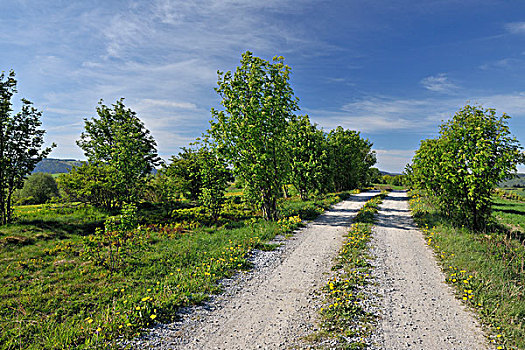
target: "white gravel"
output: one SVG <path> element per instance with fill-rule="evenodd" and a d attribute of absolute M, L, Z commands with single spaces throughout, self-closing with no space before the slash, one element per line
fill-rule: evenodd
<path fill-rule="evenodd" d="M 139 349 L 281 349 L 293 346 L 302 347 L 301 338 L 316 329 L 317 311 L 321 306 L 322 299 L 318 294 L 321 287 L 326 281 L 335 257 L 342 244 L 343 237 L 358 209 L 377 192 L 367 192 L 354 196 L 338 204 L 295 234 L 291 239 L 281 240 L 283 247 L 273 252 L 258 252 L 253 258 L 254 268 L 252 272 L 237 275 L 233 280 L 225 281 L 226 291 L 202 306 L 183 310 L 183 321 L 171 324 L 159 325 L 144 336 L 124 345 Z"/>
<path fill-rule="evenodd" d="M 302 338 L 316 331 L 318 310 L 321 306 L 322 298 L 319 294 L 321 287 L 329 278 L 330 271 L 352 219 L 359 208 L 377 192 L 366 192 L 340 203 L 288 239 L 281 237 L 275 240 L 283 245 L 276 250 L 269 252 L 255 251 L 250 258 L 255 267 L 250 272 L 237 274 L 234 278 L 222 282 L 226 291 L 200 306 L 187 308 L 181 311 L 181 321 L 170 324 L 158 325 L 147 334 L 129 343 L 124 344 L 136 349 L 266 349 L 309 348 Z M 371 244 L 371 253 L 377 258 L 372 261 L 374 282 L 367 287 L 369 309 L 379 315 L 377 329 L 367 343 L 371 343 L 370 349 L 398 350 L 403 349 L 440 350 L 467 349 L 483 350 L 489 348 L 477 321 L 455 296 L 451 288 L 446 285 L 445 278 L 432 252 L 415 226 L 409 212 L 406 192 L 393 192 L 384 200 L 379 212 Z"/>
<path fill-rule="evenodd" d="M 372 252 L 377 258 L 373 263 L 376 267 L 373 274 L 378 284 L 378 292 L 383 295 L 379 307 L 381 313 L 377 331 L 374 337 L 379 349 L 395 350 L 400 349 L 450 350 L 455 349 L 489 349 L 478 322 L 475 318 L 454 295 L 453 291 L 445 282 L 445 277 L 437 263 L 433 252 L 426 244 L 422 234 L 415 226 L 409 211 L 406 192 L 398 191 L 391 193 L 383 202 L 378 215 L 377 224 L 373 229 Z"/>

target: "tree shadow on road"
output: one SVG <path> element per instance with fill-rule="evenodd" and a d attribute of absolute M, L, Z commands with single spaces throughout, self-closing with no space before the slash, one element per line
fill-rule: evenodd
<path fill-rule="evenodd" d="M 333 226 L 349 226 L 357 213 L 364 203 L 379 193 L 379 191 L 371 191 L 365 195 L 357 196 L 352 196 L 346 201 L 350 201 L 358 203 L 363 203 L 355 209 L 348 209 L 336 207 L 328 210 L 327 212 L 316 219 L 312 224 L 316 225 Z"/>

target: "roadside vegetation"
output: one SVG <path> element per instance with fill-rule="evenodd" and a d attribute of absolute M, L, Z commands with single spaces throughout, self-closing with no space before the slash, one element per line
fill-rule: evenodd
<path fill-rule="evenodd" d="M 494 212 L 494 222 L 483 234 L 465 226 L 458 226 L 450 219 L 440 213 L 430 198 L 413 191 L 410 205 L 415 219 L 425 235 L 429 245 L 433 248 L 447 278 L 447 282 L 456 290 L 457 296 L 476 312 L 487 329 L 491 343 L 498 349 L 525 349 L 525 252 L 523 222 L 525 215 L 525 207 L 523 203 L 510 200 L 495 199 Z M 499 225 L 495 223 L 503 211 L 505 215 L 503 220 L 506 225 Z M 512 213 L 505 213 L 506 208 L 512 208 Z"/>
<path fill-rule="evenodd" d="M 369 243 L 371 239 L 373 225 L 378 208 L 387 194 L 385 190 L 380 194 L 367 201 L 357 214 L 350 229 L 333 267 L 334 275 L 322 289 L 325 296 L 325 305 L 320 309 L 321 319 L 321 330 L 310 337 L 314 344 L 331 349 L 363 349 L 367 347 L 366 338 L 370 336 L 373 330 L 375 320 L 375 316 L 364 308 L 363 301 L 367 297 L 363 290 L 371 281 L 371 274 L 372 266 L 369 261 L 373 258 L 369 255 Z"/>
<path fill-rule="evenodd" d="M 87 160 L 57 177 L 40 174 L 28 176 L 51 149 L 42 149 L 44 131 L 39 129 L 41 114 L 25 102 L 21 113 L 11 116 L 10 102 L 16 87 L 13 72 L 0 75 L 0 250 L 0 349 L 33 349 L 106 348 L 135 335 L 154 323 L 172 321 L 181 307 L 199 303 L 220 290 L 219 280 L 250 267 L 247 258 L 253 249 L 271 249 L 265 242 L 280 234 L 289 234 L 305 220 L 313 219 L 332 204 L 346 198 L 353 190 L 371 184 L 375 159 L 371 143 L 357 132 L 339 127 L 326 133 L 310 122 L 308 116 L 297 116 L 298 105 L 289 81 L 290 70 L 281 56 L 267 62 L 246 51 L 236 72 L 219 73 L 217 92 L 222 99 L 223 110 L 212 109 L 211 127 L 197 140 L 165 163 L 158 157 L 155 140 L 135 112 L 125 106 L 123 98 L 110 105 L 99 102 L 94 117 L 85 119 L 84 129 L 77 142 Z M 25 136 L 17 132 L 21 127 L 30 130 Z"/>
<path fill-rule="evenodd" d="M 407 171 L 412 191 L 410 203 L 413 215 L 441 263 L 449 284 L 455 288 L 458 297 L 476 311 L 488 329 L 490 340 L 499 349 L 525 349 L 525 244 L 524 228 L 525 206 L 519 194 L 495 188 L 501 182 L 512 177 L 517 165 L 525 161 L 521 145 L 511 134 L 507 124 L 508 116 L 496 117 L 495 110 L 472 106 L 465 106 L 449 121 L 441 126 L 439 138 L 423 141 Z"/>

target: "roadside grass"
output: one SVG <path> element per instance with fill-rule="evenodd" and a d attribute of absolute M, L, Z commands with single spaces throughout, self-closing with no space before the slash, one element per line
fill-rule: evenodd
<path fill-rule="evenodd" d="M 520 235 L 518 234 L 521 233 L 522 240 L 525 239 L 525 219 L 525 202 L 521 201 L 508 200 L 499 198 L 494 198 L 493 203 L 493 215 L 497 218 L 499 222 L 505 225 L 512 231 L 519 231 L 514 234 Z"/>
<path fill-rule="evenodd" d="M 525 349 L 525 247 L 522 241 L 513 237 L 504 229 L 498 229 L 498 225 L 485 233 L 476 233 L 464 227 L 456 227 L 448 220 L 438 214 L 429 199 L 413 192 L 410 206 L 415 219 L 427 239 L 427 243 L 434 249 L 436 256 L 440 261 L 448 283 L 455 289 L 457 296 L 476 312 L 487 329 L 489 340 L 498 349 Z M 525 215 L 524 207 L 511 201 L 496 199 L 495 216 L 501 215 L 502 210 L 510 206 L 514 212 L 502 219 L 516 224 L 517 217 Z"/>
<path fill-rule="evenodd" d="M 518 201 L 525 202 L 525 189 L 523 188 L 498 188 L 494 190 L 494 195 L 503 199 L 515 200 Z"/>
<path fill-rule="evenodd" d="M 373 186 L 375 189 L 382 190 L 390 191 L 395 190 L 404 190 L 407 188 L 404 186 L 400 185 L 382 184 L 373 184 Z"/>
<path fill-rule="evenodd" d="M 349 231 L 333 267 L 334 275 L 322 289 L 325 296 L 325 305 L 320 309 L 321 320 L 321 330 L 308 337 L 311 341 L 321 347 L 327 345 L 331 349 L 366 349 L 366 338 L 369 337 L 374 327 L 375 316 L 363 308 L 363 301 L 367 298 L 362 288 L 370 283 L 370 276 L 372 266 L 369 261 L 373 258 L 369 255 L 369 244 L 372 233 L 372 228 L 378 208 L 387 193 L 383 192 L 369 200 L 358 212 Z"/>
<path fill-rule="evenodd" d="M 294 198 L 281 202 L 281 210 L 288 215 L 276 222 L 266 222 L 240 201 L 233 198 L 228 203 L 222 218 L 216 224 L 203 219 L 202 209 L 185 205 L 176 210 L 174 215 L 157 224 L 161 211 L 149 206 L 139 212 L 143 228 L 147 234 L 147 245 L 144 251 L 120 270 L 112 273 L 88 260 L 84 250 L 83 238 L 94 233 L 95 227 L 101 227 L 105 218 L 115 213 L 106 213 L 84 205 L 60 205 L 62 204 L 16 207 L 17 222 L 0 229 L 0 345 L 1 349 L 88 349 L 114 347 L 118 341 L 136 336 L 145 328 L 157 322 L 168 322 L 175 318 L 180 307 L 199 303 L 207 299 L 211 294 L 220 292 L 219 280 L 241 270 L 250 269 L 246 254 L 253 249 L 270 250 L 276 246 L 265 243 L 281 233 L 291 232 L 301 224 L 301 219 L 313 218 L 313 212 L 317 213 L 348 194 L 336 194 L 301 203 Z"/>
<path fill-rule="evenodd" d="M 513 187 L 511 188 L 507 188 L 506 190 L 510 192 L 514 193 L 520 196 L 525 197 L 525 188 L 523 187 Z"/>

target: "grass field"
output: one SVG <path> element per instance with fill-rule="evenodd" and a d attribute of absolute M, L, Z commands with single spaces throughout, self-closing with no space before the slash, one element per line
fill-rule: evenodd
<path fill-rule="evenodd" d="M 86 251 L 84 243 L 111 213 L 106 213 L 84 205 L 60 205 L 62 204 L 16 207 L 17 223 L 0 228 L 0 276 L 2 283 L 0 290 L 0 349 L 61 349 L 102 347 L 113 342 L 119 337 L 131 337 L 156 322 L 172 320 L 181 306 L 199 303 L 211 294 L 221 291 L 217 281 L 242 269 L 249 269 L 245 254 L 257 247 L 266 248 L 265 242 L 278 234 L 292 230 L 300 224 L 300 218 L 310 219 L 341 198 L 334 194 L 321 199 L 303 202 L 294 197 L 280 203 L 285 218 L 277 222 L 262 221 L 257 214 L 232 196 L 225 207 L 225 212 L 217 225 L 204 220 L 201 208 L 184 207 L 159 224 L 163 211 L 148 207 L 138 211 L 146 243 L 136 255 L 114 272 L 93 263 Z"/>
<path fill-rule="evenodd" d="M 441 262 L 449 284 L 455 288 L 458 297 L 477 312 L 490 334 L 490 340 L 497 349 L 525 349 L 525 247 L 520 235 L 510 234 L 508 229 L 495 224 L 492 229 L 484 233 L 473 232 L 463 227 L 456 227 L 436 211 L 427 198 L 415 194 L 410 202 L 414 216 L 427 238 L 429 245 L 433 248 Z M 522 228 L 525 206 L 519 202 L 495 198 L 494 216 L 502 222 L 515 228 Z"/>

